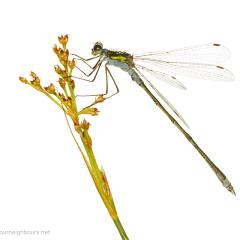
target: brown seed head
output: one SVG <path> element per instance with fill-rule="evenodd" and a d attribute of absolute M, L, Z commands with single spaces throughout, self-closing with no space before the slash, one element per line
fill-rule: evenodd
<path fill-rule="evenodd" d="M 65 89 L 66 84 L 66 80 L 65 80 L 61 78 L 60 77 L 58 81 L 60 86 L 62 89 Z"/>
<path fill-rule="evenodd" d="M 69 53 L 70 52 L 66 49 L 59 48 L 59 57 L 66 61 L 68 60 Z"/>
<path fill-rule="evenodd" d="M 102 96 L 104 95 L 100 95 L 95 99 L 95 103 L 100 103 L 104 101 L 106 99 Z"/>
<path fill-rule="evenodd" d="M 65 100 L 67 101 L 65 102 L 70 109 L 72 106 L 72 102 L 71 97 L 69 97 Z"/>
<path fill-rule="evenodd" d="M 88 130 L 90 126 L 90 122 L 89 124 L 85 119 L 80 123 L 80 127 L 84 130 Z"/>
<path fill-rule="evenodd" d="M 82 120 L 84 121 L 80 123 L 80 125 L 82 132 L 82 139 L 85 145 L 86 143 L 87 147 L 91 147 L 92 146 L 92 142 L 91 138 L 88 133 L 88 130 L 90 125 L 86 120 Z"/>
<path fill-rule="evenodd" d="M 30 75 L 32 78 L 38 78 L 36 74 L 32 71 L 31 70 Z"/>
<path fill-rule="evenodd" d="M 56 44 L 53 46 L 53 50 L 54 52 L 58 57 L 59 53 L 59 49 Z"/>
<path fill-rule="evenodd" d="M 56 54 L 59 59 L 59 60 L 64 67 L 67 66 L 69 54 L 69 51 L 68 50 L 64 48 L 65 49 L 61 48 L 58 48 L 57 45 L 54 45 L 53 48 L 54 53 Z"/>
<path fill-rule="evenodd" d="M 31 85 L 36 89 L 40 91 L 43 91 L 43 87 L 42 89 L 40 78 L 32 71 L 31 70 L 30 75 L 33 79 L 34 80 L 30 81 L 30 85 Z"/>
<path fill-rule="evenodd" d="M 29 83 L 27 79 L 23 77 L 19 77 L 19 80 L 24 83 L 26 84 L 30 84 Z"/>
<path fill-rule="evenodd" d="M 33 85 L 36 85 L 34 86 L 40 85 L 40 79 L 37 77 L 35 78 L 31 81 L 29 82 Z"/>
<path fill-rule="evenodd" d="M 59 60 L 64 67 L 67 66 L 69 54 L 69 51 L 66 49 L 61 49 L 60 47 L 59 51 L 59 55 L 58 53 Z"/>
<path fill-rule="evenodd" d="M 62 100 L 62 101 L 66 102 L 68 100 L 64 97 L 66 96 L 62 93 L 58 93 L 58 95 Z"/>
<path fill-rule="evenodd" d="M 67 48 L 66 47 L 68 40 L 69 37 L 67 33 L 66 35 L 63 36 L 63 35 L 58 36 L 58 39 L 60 43 L 63 47 L 63 48 Z"/>
<path fill-rule="evenodd" d="M 70 83 L 73 90 L 75 87 L 75 81 L 72 79 L 70 79 Z"/>
<path fill-rule="evenodd" d="M 43 88 L 49 93 L 52 94 L 56 94 L 56 90 L 54 85 L 52 83 L 48 86 Z"/>
<path fill-rule="evenodd" d="M 58 75 L 63 76 L 65 73 L 65 71 L 61 69 L 62 68 L 58 65 L 56 65 L 54 66 L 55 70 L 55 71 Z"/>
<path fill-rule="evenodd" d="M 99 111 L 97 108 L 94 108 L 88 107 L 83 109 L 78 113 L 81 114 L 88 114 L 94 116 L 98 115 Z"/>
<path fill-rule="evenodd" d="M 40 91 L 43 91 L 43 89 L 41 85 L 40 79 L 37 77 L 35 77 L 31 82 L 30 80 L 30 84 L 36 89 Z"/>
<path fill-rule="evenodd" d="M 74 69 L 74 68 L 76 64 L 73 58 L 71 61 L 68 61 L 68 65 L 70 69 L 70 70 Z"/>

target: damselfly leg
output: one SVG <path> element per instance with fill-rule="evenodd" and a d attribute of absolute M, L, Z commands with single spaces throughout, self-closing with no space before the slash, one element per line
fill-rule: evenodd
<path fill-rule="evenodd" d="M 80 68 L 76 65 L 75 68 L 77 69 L 83 74 L 88 77 L 90 77 L 96 70 L 95 77 L 94 75 L 93 79 L 82 78 L 77 76 L 74 76 L 72 75 L 65 78 L 72 78 L 70 77 L 75 78 L 81 80 L 90 82 L 94 82 L 95 80 L 102 63 L 101 59 L 98 57 L 94 57 L 87 59 L 85 59 L 81 57 L 80 56 L 75 54 L 71 54 L 71 55 L 76 56 L 76 57 L 72 59 L 75 60 L 79 60 L 83 62 L 90 68 L 91 68 L 91 72 L 87 74 L 88 73 L 86 73 Z M 99 58 L 97 62 L 94 66 L 92 66 L 86 62 L 89 61 L 93 59 L 97 59 L 95 58 Z"/>
<path fill-rule="evenodd" d="M 108 82 L 108 73 L 111 78 L 116 88 L 116 92 L 105 98 L 105 99 L 109 99 L 109 98 L 114 96 L 115 95 L 119 93 L 119 88 L 117 84 L 116 83 L 116 82 L 109 69 L 107 66 L 107 64 L 105 64 L 106 79 L 107 84 Z M 108 93 L 108 84 L 107 86 L 107 91 Z M 107 95 L 107 93 L 105 94 Z"/>
<path fill-rule="evenodd" d="M 72 58 L 78 60 L 79 60 L 83 62 L 93 70 L 88 74 L 86 73 L 80 68 L 81 67 L 75 66 L 76 68 L 77 69 L 86 76 L 88 77 L 92 75 L 95 72 L 93 79 L 82 78 L 80 77 L 75 76 L 71 76 L 72 78 L 76 78 L 76 79 L 90 82 L 94 82 L 96 79 L 99 73 L 103 60 L 100 57 L 97 62 L 93 67 L 89 64 L 86 62 L 92 60 L 97 58 L 98 57 L 93 57 L 91 58 L 85 59 L 78 55 L 74 54 L 71 54 L 77 58 Z M 106 96 L 108 93 L 108 87 L 109 79 L 108 77 L 109 75 L 116 89 L 116 92 L 115 92 L 109 96 L 105 97 L 105 100 L 119 93 L 119 89 L 117 84 L 114 78 L 106 64 L 105 65 L 105 91 L 104 93 L 94 94 L 83 94 L 75 96 L 77 97 L 82 97 L 101 96 Z"/>
<path fill-rule="evenodd" d="M 88 75 L 84 74 L 88 77 L 91 76 L 95 71 L 95 74 L 93 78 L 94 79 L 80 78 L 82 77 L 73 76 L 69 76 L 83 81 L 92 82 L 94 82 L 95 81 L 100 69 L 102 62 L 99 62 L 97 66 L 96 64 L 96 67 L 92 70 L 90 74 Z M 79 67 L 75 66 L 76 68 L 82 72 L 83 72 Z"/>
<path fill-rule="evenodd" d="M 108 95 L 108 87 L 109 79 L 108 77 L 109 75 L 116 89 L 116 92 L 110 95 L 111 96 L 104 97 L 105 100 L 110 98 L 119 93 L 119 88 L 115 80 L 108 67 L 107 68 L 107 64 L 105 64 L 105 78 L 106 82 L 105 87 L 106 85 L 105 92 L 103 93 L 96 94 L 80 95 L 75 96 L 77 97 L 81 97 L 98 96 L 104 96 Z M 98 73 L 98 71 L 96 75 L 95 74 L 95 79 L 93 80 L 95 80 Z M 81 77 L 80 80 L 82 80 Z M 99 72 L 99 69 L 98 70 Z"/>
<path fill-rule="evenodd" d="M 76 60 L 80 60 L 86 64 L 87 66 L 93 70 L 95 69 L 95 68 L 98 64 L 101 59 L 99 56 L 92 57 L 87 59 L 83 58 L 80 56 L 76 54 L 71 54 L 72 56 L 76 56 L 72 59 Z M 88 62 L 89 61 L 94 60 L 92 59 L 97 59 L 98 57 L 99 59 L 96 64 L 92 67 Z M 84 75 L 89 76 L 89 75 L 85 73 L 85 72 L 80 69 L 79 69 Z"/>

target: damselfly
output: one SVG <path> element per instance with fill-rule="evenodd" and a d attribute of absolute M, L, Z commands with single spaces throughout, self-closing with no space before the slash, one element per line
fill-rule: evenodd
<path fill-rule="evenodd" d="M 74 54 L 76 60 L 82 61 L 91 68 L 91 72 L 88 74 L 79 67 L 75 66 L 86 76 L 89 77 L 94 74 L 93 79 L 78 77 L 74 77 L 82 80 L 94 82 L 103 63 L 105 63 L 106 86 L 105 99 L 111 97 L 119 92 L 119 89 L 113 76 L 109 69 L 109 66 L 114 66 L 119 68 L 128 73 L 133 81 L 137 83 L 150 97 L 154 102 L 166 115 L 170 120 L 182 133 L 208 164 L 226 189 L 232 193 L 235 194 L 233 187 L 230 182 L 220 169 L 216 166 L 198 145 L 191 136 L 179 122 L 177 118 L 187 127 L 185 120 L 183 118 L 174 107 L 159 91 L 149 80 L 145 75 L 145 72 L 164 81 L 178 88 L 185 89 L 185 86 L 175 77 L 170 74 L 180 75 L 195 78 L 213 80 L 230 81 L 234 79 L 233 73 L 218 65 L 229 57 L 230 54 L 227 48 L 219 44 L 213 43 L 177 49 L 169 51 L 145 53 L 146 54 L 133 55 L 123 51 L 116 51 L 103 48 L 103 44 L 100 42 L 96 42 L 92 49 L 92 53 L 93 57 L 86 59 Z M 107 97 L 109 76 L 116 88 L 116 92 Z M 155 93 L 171 110 L 173 113 L 171 115 L 165 107 L 149 89 L 148 85 Z M 88 62 L 93 59 L 97 59 L 96 65 L 92 66 Z M 178 118 L 173 117 L 174 113 Z"/>

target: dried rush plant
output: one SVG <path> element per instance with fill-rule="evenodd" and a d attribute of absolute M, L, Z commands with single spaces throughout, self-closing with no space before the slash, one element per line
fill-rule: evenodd
<path fill-rule="evenodd" d="M 33 72 L 29 73 L 32 79 L 28 80 L 24 77 L 19 77 L 20 81 L 32 87 L 46 96 L 53 102 L 63 111 L 73 138 L 82 156 L 90 174 L 98 192 L 108 211 L 122 238 L 122 239 L 127 240 L 128 237 L 119 219 L 115 205 L 105 173 L 102 167 L 100 168 L 96 160 L 92 147 L 92 140 L 89 134 L 89 122 L 83 119 L 83 115 L 88 114 L 94 116 L 98 115 L 98 110 L 93 106 L 104 101 L 106 99 L 101 95 L 97 96 L 93 103 L 79 110 L 76 101 L 75 84 L 74 80 L 70 77 L 75 66 L 75 62 L 74 59 L 69 59 L 69 51 L 66 46 L 68 42 L 68 35 L 63 36 L 59 36 L 58 39 L 61 45 L 61 48 L 56 45 L 52 49 L 57 56 L 60 64 L 55 66 L 55 71 L 59 77 L 58 84 L 62 91 L 58 91 L 56 86 L 51 82 L 49 86 L 43 87 L 41 84 L 40 78 Z M 81 140 L 83 147 L 80 146 L 72 130 L 68 119 L 71 119 L 75 130 Z"/>

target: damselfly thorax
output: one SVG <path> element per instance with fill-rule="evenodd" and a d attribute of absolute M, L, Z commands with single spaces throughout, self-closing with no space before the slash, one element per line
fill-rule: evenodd
<path fill-rule="evenodd" d="M 104 54 L 104 59 L 108 65 L 114 66 L 120 68 L 124 71 L 128 72 L 131 76 L 132 70 L 133 66 L 134 68 L 133 55 L 130 54 L 126 52 L 109 50 L 107 49 L 103 49 L 102 54 L 103 56 Z"/>
<path fill-rule="evenodd" d="M 140 76 L 136 71 L 133 59 L 133 55 L 130 54 L 126 52 L 120 51 L 116 51 L 105 49 L 103 49 L 102 54 L 104 57 L 104 62 L 105 60 L 107 65 L 108 65 L 117 67 L 126 72 L 130 75 L 132 80 L 136 82 L 139 86 L 143 85 L 143 82 Z"/>

